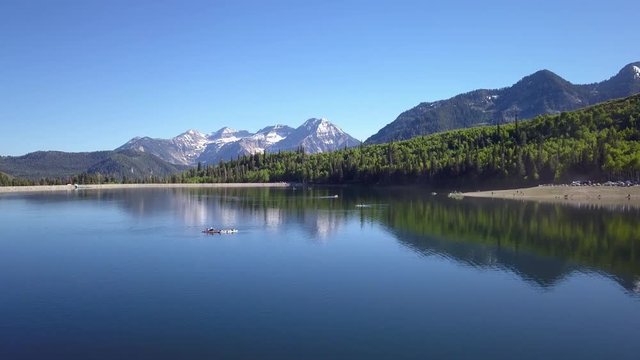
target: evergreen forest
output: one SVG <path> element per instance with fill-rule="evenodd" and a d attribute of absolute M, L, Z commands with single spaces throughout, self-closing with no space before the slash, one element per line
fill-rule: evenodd
<path fill-rule="evenodd" d="M 455 130 L 398 142 L 375 145 L 363 145 L 334 152 L 309 155 L 303 151 L 257 154 L 218 164 L 191 169 L 180 175 L 171 175 L 168 182 L 292 182 L 322 184 L 424 184 L 435 186 L 494 186 L 532 185 L 542 183 L 565 182 L 576 179 L 586 179 L 598 181 L 615 180 L 638 180 L 640 176 L 640 94 L 623 99 L 612 101 L 581 110 L 537 117 L 532 120 Z"/>

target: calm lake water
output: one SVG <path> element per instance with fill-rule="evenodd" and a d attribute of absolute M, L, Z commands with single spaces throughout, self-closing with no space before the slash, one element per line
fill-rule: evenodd
<path fill-rule="evenodd" d="M 634 209 L 583 208 L 492 200 L 453 200 L 409 190 L 371 190 L 352 188 L 306 189 L 176 189 L 92 191 L 52 194 L 0 194 L 0 359 L 394 359 L 461 358 L 547 359 L 554 358 L 601 359 L 637 359 L 640 353 L 640 211 Z M 209 235 L 200 232 L 206 226 L 238 228 L 238 234 Z"/>

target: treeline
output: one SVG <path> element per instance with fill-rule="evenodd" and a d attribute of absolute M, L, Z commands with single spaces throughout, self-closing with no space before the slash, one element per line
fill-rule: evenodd
<path fill-rule="evenodd" d="M 4 173 L 0 172 L 0 186 L 22 186 L 45 185 L 62 185 L 64 181 L 63 179 L 49 178 L 43 178 L 39 180 L 34 180 L 10 176 Z"/>
<path fill-rule="evenodd" d="M 31 181 L 23 179 L 17 178 L 15 178 L 1 172 L 0 173 L 0 186 L 18 186 L 33 185 Z"/>
<path fill-rule="evenodd" d="M 0 172 L 0 186 L 23 186 L 46 185 L 86 184 L 126 184 L 159 183 L 165 183 L 169 181 L 168 177 L 149 176 L 142 178 L 129 178 L 117 175 L 116 174 L 104 175 L 100 173 L 84 173 L 74 176 L 59 178 L 53 178 L 47 177 L 36 180 L 14 177 L 8 175 Z"/>
<path fill-rule="evenodd" d="M 308 155 L 303 150 L 270 154 L 255 154 L 213 166 L 199 167 L 169 178 L 169 182 L 277 182 L 281 181 L 324 184 L 358 183 L 363 184 L 395 184 L 422 183 L 434 185 L 477 186 L 481 184 L 502 185 L 517 185 L 567 181 L 577 177 L 595 180 L 640 179 L 640 95 L 625 98 L 578 111 L 537 117 L 531 120 L 503 125 L 480 127 L 451 131 L 404 141 L 378 145 L 363 146 L 327 153 Z"/>

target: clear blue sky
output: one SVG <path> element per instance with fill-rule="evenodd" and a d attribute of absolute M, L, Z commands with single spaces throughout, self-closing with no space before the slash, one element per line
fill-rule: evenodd
<path fill-rule="evenodd" d="M 240 1 L 84 0 L 74 1 L 34 0 L 0 0 L 0 155 L 18 155 L 37 150 L 89 151 L 115 148 L 135 136 L 172 137 L 192 127 L 207 133 L 224 126 L 254 131 L 263 126 L 279 123 L 297 126 L 310 117 L 326 117 L 362 141 L 418 102 L 447 98 L 472 89 L 504 87 L 537 70 L 546 68 L 575 83 L 588 83 L 607 79 L 628 63 L 640 60 L 638 33 L 640 0 L 576 1 L 347 1 L 311 0 L 289 1 Z"/>

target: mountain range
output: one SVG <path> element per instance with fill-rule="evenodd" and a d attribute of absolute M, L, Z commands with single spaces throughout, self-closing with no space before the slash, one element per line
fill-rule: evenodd
<path fill-rule="evenodd" d="M 402 113 L 394 120 L 365 141 L 365 144 L 383 143 L 408 139 L 417 136 L 430 134 L 454 129 L 486 124 L 496 124 L 515 121 L 516 117 L 526 119 L 545 114 L 550 114 L 574 110 L 612 99 L 624 97 L 640 92 L 640 61 L 625 66 L 614 76 L 607 80 L 592 84 L 576 85 L 548 70 L 542 70 L 525 77 L 510 87 L 492 90 L 481 89 L 458 95 L 446 100 L 421 103 L 413 108 Z"/>
<path fill-rule="evenodd" d="M 357 145 L 361 143 L 327 120 L 311 118 L 295 129 L 285 125 L 268 126 L 254 133 L 225 127 L 207 135 L 192 129 L 170 139 L 158 139 L 147 137 L 136 137 L 114 150 L 79 153 L 70 153 L 54 151 L 40 151 L 21 156 L 0 156 L 0 171 L 12 177 L 33 179 L 70 177 L 82 173 L 99 174 L 131 179 L 144 179 L 150 176 L 166 176 L 199 163 L 212 164 L 250 154 L 301 149 L 308 153 L 328 152 Z M 492 90 L 482 89 L 458 95 L 450 99 L 423 103 L 402 113 L 392 122 L 367 139 L 365 144 L 390 142 L 448 130 L 486 124 L 498 124 L 541 115 L 573 110 L 608 100 L 627 96 L 640 92 L 640 61 L 625 66 L 614 76 L 602 82 L 580 85 L 573 84 L 548 70 L 542 70 L 525 77 L 510 87 Z"/>
<path fill-rule="evenodd" d="M 257 153 L 295 150 L 301 148 L 308 153 L 315 153 L 331 151 L 347 147 L 357 146 L 360 142 L 326 119 L 311 118 L 295 129 L 285 125 L 268 126 L 254 133 L 243 130 L 235 130 L 228 127 L 224 127 L 210 134 L 204 134 L 195 130 L 190 130 L 171 139 L 156 139 L 148 137 L 135 137 L 117 149 L 117 151 L 129 149 L 152 154 L 167 162 L 178 165 L 215 164 L 221 161 L 234 159 L 239 156 L 252 155 Z"/>
<path fill-rule="evenodd" d="M 92 174 L 101 174 L 119 179 L 142 180 L 151 176 L 164 177 L 184 170 L 188 167 L 199 163 L 212 164 L 250 154 L 294 150 L 301 148 L 308 153 L 316 153 L 336 150 L 347 147 L 356 146 L 361 143 L 327 120 L 311 118 L 295 129 L 285 125 L 268 126 L 254 133 L 224 127 L 210 134 L 204 134 L 194 130 L 187 131 L 171 139 L 156 139 L 148 137 L 136 137 L 114 150 L 74 153 L 55 151 L 39 151 L 20 156 L 0 156 L 0 171 L 9 176 L 34 180 L 45 178 L 69 178 L 83 173 Z"/>

